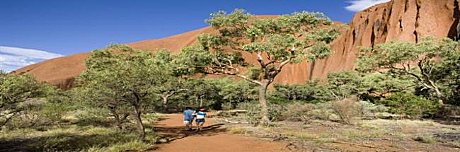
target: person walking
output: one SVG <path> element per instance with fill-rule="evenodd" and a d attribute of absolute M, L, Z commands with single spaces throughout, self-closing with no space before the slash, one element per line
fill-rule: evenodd
<path fill-rule="evenodd" d="M 206 113 L 205 110 L 206 112 L 205 108 L 200 108 L 196 114 L 196 121 L 195 119 L 198 129 L 197 131 L 201 131 L 203 126 L 205 122 Z"/>
<path fill-rule="evenodd" d="M 185 129 L 188 130 L 192 130 L 192 123 L 194 118 L 193 114 L 194 116 L 194 110 L 190 107 L 186 107 L 183 113 L 184 121 Z"/>

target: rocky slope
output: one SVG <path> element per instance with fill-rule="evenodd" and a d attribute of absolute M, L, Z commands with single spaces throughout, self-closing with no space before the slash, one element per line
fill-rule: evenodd
<path fill-rule="evenodd" d="M 310 74 L 314 77 L 324 78 L 330 72 L 352 69 L 356 60 L 359 47 L 372 47 L 377 44 L 398 40 L 412 42 L 416 42 L 422 38 L 427 36 L 442 37 L 447 37 L 457 39 L 458 35 L 460 12 L 458 4 L 458 0 L 391 0 L 393 1 L 369 8 L 356 14 L 350 24 L 347 30 L 334 42 L 333 47 L 335 53 L 327 59 L 315 63 L 313 71 Z"/>
<path fill-rule="evenodd" d="M 345 29 L 340 37 L 334 41 L 332 45 L 334 52 L 329 58 L 311 63 L 304 63 L 286 66 L 277 78 L 275 83 L 301 83 L 313 78 L 325 78 L 328 73 L 352 69 L 357 56 L 357 51 L 359 47 L 371 47 L 377 44 L 397 40 L 416 42 L 422 38 L 428 36 L 457 38 L 459 33 L 459 27 L 460 10 L 458 4 L 458 0 L 391 0 L 393 1 L 369 8 L 355 15 L 348 28 Z M 34 75 L 40 80 L 65 88 L 71 87 L 74 77 L 81 73 L 84 69 L 84 60 L 90 53 L 82 53 L 78 54 L 54 59 L 25 67 L 13 72 L 17 74 L 30 73 Z M 152 40 L 130 43 L 128 45 L 134 48 L 150 51 L 154 51 L 160 48 L 166 48 L 176 53 L 183 47 L 194 43 L 197 36 L 201 33 L 212 32 L 211 28 L 207 27 L 201 29 L 157 40 Z M 249 54 L 244 54 L 245 58 L 254 61 L 255 57 Z"/>

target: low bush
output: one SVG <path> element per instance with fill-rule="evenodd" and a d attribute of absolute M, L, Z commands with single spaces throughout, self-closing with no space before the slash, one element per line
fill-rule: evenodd
<path fill-rule="evenodd" d="M 332 120 L 335 115 L 333 108 L 332 110 L 332 106 L 331 102 L 327 102 L 325 103 L 320 103 L 315 105 L 315 109 L 310 113 L 310 116 L 313 118 L 311 119 L 328 120 Z"/>
<path fill-rule="evenodd" d="M 355 99 L 357 98 L 349 98 L 341 100 L 337 101 L 334 101 L 332 104 L 332 108 L 334 111 L 339 117 L 341 122 L 347 124 L 354 124 L 356 120 L 361 118 L 362 114 L 362 109 L 361 104 Z"/>
<path fill-rule="evenodd" d="M 245 114 L 245 118 L 248 123 L 253 124 L 257 124 L 261 118 L 260 112 L 260 108 L 259 104 L 252 102 L 246 102 L 238 105 L 238 108 L 241 109 L 247 110 L 247 112 Z"/>
<path fill-rule="evenodd" d="M 389 108 L 381 104 L 375 104 L 368 101 L 360 101 L 360 104 L 362 108 L 362 114 L 363 118 L 369 119 L 373 119 L 381 117 L 389 114 L 388 112 Z"/>
<path fill-rule="evenodd" d="M 260 106 L 258 103 L 254 102 L 243 102 L 245 103 L 240 103 L 238 106 L 239 109 L 243 109 L 248 111 L 245 114 L 245 118 L 244 118 L 248 123 L 253 124 L 257 124 L 262 117 L 260 113 Z M 270 104 L 268 105 L 269 115 L 269 119 L 272 121 L 278 121 L 283 120 L 283 114 L 286 110 L 286 109 L 283 105 L 275 104 Z"/>
<path fill-rule="evenodd" d="M 288 104 L 283 108 L 287 109 L 281 114 L 280 120 L 296 121 L 305 122 L 305 123 L 309 121 L 313 118 L 312 113 L 312 112 L 315 108 L 315 105 L 311 104 L 307 104 L 303 103 L 295 102 L 296 103 Z"/>
<path fill-rule="evenodd" d="M 330 92 L 326 86 L 319 83 L 319 81 L 315 80 L 316 81 L 311 81 L 307 82 L 304 84 L 276 84 L 274 85 L 275 91 L 271 94 L 271 98 L 277 99 L 275 101 L 287 103 L 288 102 L 297 101 L 301 101 L 311 103 L 316 103 L 326 101 L 327 101 L 333 98 Z"/>
<path fill-rule="evenodd" d="M 395 93 L 389 97 L 380 101 L 380 103 L 390 107 L 389 111 L 393 113 L 405 115 L 412 117 L 410 118 L 415 118 L 428 117 L 432 116 L 436 113 L 439 108 L 439 105 L 434 101 L 429 100 L 419 96 L 417 96 L 411 93 Z"/>

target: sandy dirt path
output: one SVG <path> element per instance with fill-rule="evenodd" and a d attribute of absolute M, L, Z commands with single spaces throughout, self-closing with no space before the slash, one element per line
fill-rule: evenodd
<path fill-rule="evenodd" d="M 160 144 L 158 148 L 154 151 L 167 152 L 278 152 L 289 151 L 285 148 L 285 144 L 278 142 L 273 142 L 250 137 L 228 134 L 223 127 L 223 124 L 214 124 L 212 118 L 208 118 L 204 128 L 201 132 L 185 131 L 183 125 L 182 115 L 178 114 L 168 114 L 164 119 L 160 120 L 156 127 L 158 133 L 173 140 L 169 143 L 165 144 Z"/>

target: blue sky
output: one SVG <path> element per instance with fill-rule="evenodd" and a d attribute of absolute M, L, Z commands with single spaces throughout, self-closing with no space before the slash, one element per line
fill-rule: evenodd
<path fill-rule="evenodd" d="M 122 0 L 0 0 L 0 46 L 8 48 L 15 47 L 33 50 L 44 50 L 54 54 L 49 57 L 56 57 L 55 54 L 68 55 L 104 47 L 112 43 L 123 43 L 162 38 L 207 26 L 204 20 L 209 17 L 210 13 L 220 10 L 231 11 L 236 8 L 242 8 L 253 14 L 260 15 L 271 15 L 291 13 L 297 11 L 318 11 L 323 12 L 332 19 L 337 21 L 348 22 L 351 18 L 355 11 L 361 10 L 373 4 L 388 0 Z M 7 60 L 4 54 L 9 55 L 7 59 L 11 60 L 11 53 L 4 53 L 0 47 L 0 69 L 6 69 L 2 62 Z"/>

